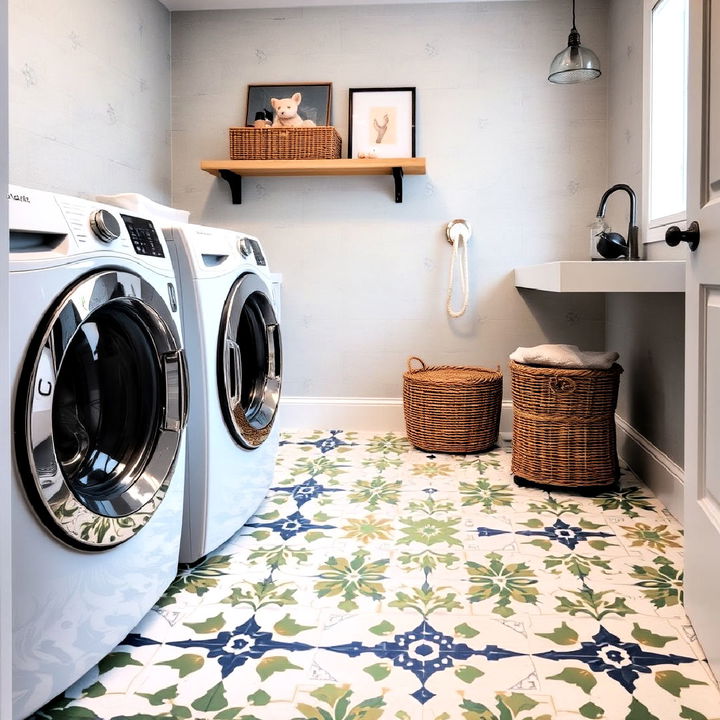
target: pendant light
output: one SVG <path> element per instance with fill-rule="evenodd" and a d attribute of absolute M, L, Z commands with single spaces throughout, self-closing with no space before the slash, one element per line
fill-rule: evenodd
<path fill-rule="evenodd" d="M 575 0 L 573 0 L 572 6 L 573 14 L 573 23 L 568 39 L 568 46 L 555 56 L 551 64 L 548 77 L 549 82 L 559 84 L 570 84 L 584 82 L 599 77 L 601 73 L 599 59 L 593 51 L 580 45 L 580 36 L 575 26 Z"/>

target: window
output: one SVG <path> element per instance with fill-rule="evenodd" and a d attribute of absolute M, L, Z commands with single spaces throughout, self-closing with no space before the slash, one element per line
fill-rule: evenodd
<path fill-rule="evenodd" d="M 645 172 L 646 180 L 646 243 L 663 239 L 665 226 L 685 220 L 686 211 L 687 62 L 688 48 L 688 0 L 646 0 L 646 20 L 649 24 L 649 51 L 646 55 L 649 72 L 647 83 L 649 94 L 647 106 L 649 113 L 647 163 Z"/>

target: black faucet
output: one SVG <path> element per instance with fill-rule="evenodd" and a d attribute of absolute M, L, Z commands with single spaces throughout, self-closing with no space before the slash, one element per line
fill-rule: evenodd
<path fill-rule="evenodd" d="M 623 255 L 629 260 L 640 260 L 638 244 L 638 230 L 636 212 L 636 208 L 637 202 L 635 193 L 629 185 L 625 184 L 616 184 L 609 188 L 602 196 L 596 217 L 604 218 L 605 216 L 607 202 L 610 195 L 619 190 L 623 190 L 628 193 L 630 200 L 630 214 L 627 239 L 618 236 L 623 243 L 617 247 L 617 252 L 616 257 Z M 610 235 L 618 235 L 614 233 Z"/>

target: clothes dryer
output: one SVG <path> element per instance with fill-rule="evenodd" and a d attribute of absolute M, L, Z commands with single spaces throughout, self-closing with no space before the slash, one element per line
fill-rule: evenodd
<path fill-rule="evenodd" d="M 182 519 L 186 406 L 186 372 L 175 277 L 164 238 L 151 220 L 90 201 L 11 186 L 9 193 L 10 248 L 10 357 L 14 391 L 12 496 L 13 688 L 13 718 L 24 718 L 73 683 L 119 643 L 153 605 L 176 575 Z"/>
<path fill-rule="evenodd" d="M 272 482 L 279 437 L 275 419 L 279 401 L 282 376 L 281 332 L 273 292 L 273 279 L 259 240 L 235 231 L 185 224 L 167 228 L 164 232 L 175 265 L 182 299 L 182 312 L 190 379 L 190 409 L 188 423 L 186 494 L 183 534 L 180 555 L 182 562 L 192 562 L 210 552 L 234 534 L 258 508 Z"/>

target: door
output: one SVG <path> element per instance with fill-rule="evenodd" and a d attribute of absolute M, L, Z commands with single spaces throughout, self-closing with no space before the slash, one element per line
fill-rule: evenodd
<path fill-rule="evenodd" d="M 247 450 L 259 447 L 269 436 L 277 413 L 282 375 L 282 363 L 280 330 L 271 297 L 271 291 L 256 273 L 244 273 L 234 283 L 226 300 L 221 319 L 218 346 L 218 381 L 219 399 L 227 428 L 235 441 Z"/>
<path fill-rule="evenodd" d="M 720 621 L 717 610 L 720 599 L 720 572 L 717 567 L 720 554 L 720 0 L 690 0 L 690 51 L 688 97 L 688 220 L 699 222 L 700 243 L 694 252 L 687 249 L 686 292 L 685 462 L 686 608 L 716 677 L 720 677 Z"/>
<path fill-rule="evenodd" d="M 177 329 L 165 301 L 147 281 L 130 271 L 108 270 L 91 274 L 66 290 L 46 314 L 30 344 L 18 384 L 15 408 L 15 455 L 28 500 L 47 529 L 66 544 L 85 550 L 105 550 L 129 539 L 147 523 L 168 489 L 186 417 L 185 363 Z"/>

